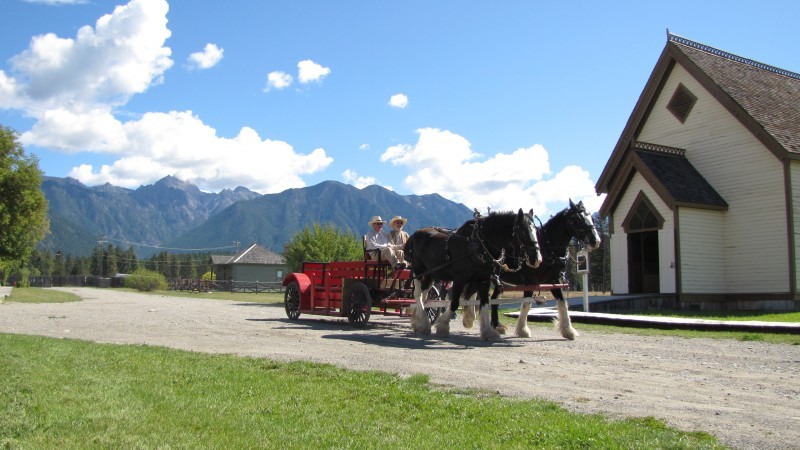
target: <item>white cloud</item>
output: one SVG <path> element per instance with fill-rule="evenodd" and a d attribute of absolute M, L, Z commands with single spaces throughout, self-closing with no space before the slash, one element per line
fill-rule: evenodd
<path fill-rule="evenodd" d="M 189 59 L 190 66 L 199 69 L 207 69 L 215 66 L 222 58 L 225 50 L 218 47 L 212 43 L 207 43 L 202 52 L 197 52 L 190 54 Z"/>
<path fill-rule="evenodd" d="M 74 38 L 61 38 L 51 33 L 33 37 L 28 49 L 10 59 L 17 87 L 13 99 L 4 99 L 2 106 L 12 104 L 34 117 L 40 117 L 49 109 L 68 108 L 76 112 L 101 108 L 109 109 L 125 104 L 132 95 L 144 92 L 151 86 L 162 82 L 164 72 L 172 66 L 171 49 L 163 45 L 172 32 L 166 27 L 168 6 L 165 0 L 133 0 L 126 5 L 116 7 L 112 14 L 105 15 L 96 21 L 95 27 L 82 26 Z"/>
<path fill-rule="evenodd" d="M 362 143 L 359 147 L 358 146 L 359 150 L 365 151 L 370 149 L 370 145 L 366 143 L 365 143 L 363 145 Z"/>
<path fill-rule="evenodd" d="M 299 154 L 286 142 L 263 139 L 251 128 L 243 127 L 235 138 L 218 137 L 215 129 L 205 124 L 189 111 L 181 112 L 172 111 L 168 113 L 147 113 L 140 120 L 128 122 L 122 125 L 126 139 L 125 156 L 112 164 L 96 168 L 86 165 L 74 168 L 69 176 L 90 185 L 107 182 L 120 186 L 134 188 L 146 182 L 151 182 L 168 175 L 174 175 L 182 180 L 191 182 L 205 190 L 216 191 L 234 186 L 246 186 L 255 191 L 263 193 L 279 192 L 289 188 L 306 186 L 300 175 L 312 174 L 326 169 L 333 161 L 321 147 L 307 154 Z"/>
<path fill-rule="evenodd" d="M 276 89 L 281 90 L 291 85 L 293 81 L 293 77 L 291 75 L 281 71 L 272 71 L 267 76 L 267 84 L 263 92 L 267 92 L 272 89 Z"/>
<path fill-rule="evenodd" d="M 446 130 L 424 128 L 417 131 L 420 137 L 415 145 L 399 145 L 387 148 L 381 157 L 381 161 L 406 166 L 411 174 L 405 178 L 404 185 L 415 194 L 438 193 L 471 208 L 501 210 L 532 209 L 539 215 L 559 210 L 567 205 L 570 197 L 576 202 L 582 199 L 588 207 L 599 208 L 600 203 L 594 193 L 594 184 L 589 178 L 589 173 L 576 166 L 565 167 L 552 178 L 548 154 L 545 148 L 539 145 L 518 149 L 511 153 L 499 153 L 489 158 L 472 151 L 470 143 L 463 137 Z"/>
<path fill-rule="evenodd" d="M 7 109 L 21 109 L 25 103 L 19 94 L 20 87 L 15 79 L 9 76 L 2 70 L 0 70 L 0 108 Z"/>
<path fill-rule="evenodd" d="M 313 82 L 321 82 L 323 78 L 330 74 L 331 69 L 320 65 L 311 60 L 304 60 L 297 63 L 298 71 L 298 80 L 301 84 L 305 84 Z"/>
<path fill-rule="evenodd" d="M 113 163 L 96 167 L 86 164 L 75 166 L 69 175 L 89 185 L 105 183 L 134 188 L 169 175 L 191 182 L 206 190 L 215 191 L 235 186 L 245 186 L 262 193 L 279 192 L 289 188 L 306 186 L 301 176 L 325 170 L 333 161 L 321 147 L 305 154 L 296 152 L 288 143 L 260 137 L 255 130 L 244 126 L 234 138 L 223 137 L 190 111 L 150 112 L 124 123 L 114 112 L 133 96 L 162 81 L 163 75 L 172 65 L 170 48 L 163 46 L 171 33 L 166 27 L 168 6 L 165 0 L 132 0 L 126 5 L 116 7 L 113 12 L 98 19 L 94 28 L 87 26 L 80 28 L 75 37 L 68 39 L 49 34 L 34 37 L 26 50 L 11 59 L 13 75 L 0 70 L 0 108 L 20 110 L 35 121 L 33 126 L 21 135 L 21 143 L 69 153 L 84 152 L 119 155 Z M 213 55 L 214 49 L 206 45 L 205 56 Z"/>
<path fill-rule="evenodd" d="M 360 176 L 354 171 L 350 169 L 346 169 L 342 174 L 344 182 L 352 185 L 360 189 L 372 185 L 377 184 L 375 177 L 366 177 Z"/>
<path fill-rule="evenodd" d="M 123 126 L 107 109 L 99 108 L 79 113 L 63 108 L 45 110 L 31 129 L 23 133 L 20 138 L 21 142 L 25 145 L 32 144 L 42 147 L 57 149 L 67 153 L 86 151 L 90 151 L 106 153 L 119 153 L 127 151 L 127 139 Z"/>
<path fill-rule="evenodd" d="M 398 94 L 392 95 L 388 103 L 392 107 L 402 109 L 408 106 L 408 98 L 405 94 L 399 93 Z"/>

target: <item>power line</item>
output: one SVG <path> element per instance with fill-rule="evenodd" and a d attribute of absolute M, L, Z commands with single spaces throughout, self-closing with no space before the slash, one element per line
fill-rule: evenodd
<path fill-rule="evenodd" d="M 134 246 L 165 250 L 193 251 L 205 251 L 225 249 L 238 248 L 238 242 L 233 245 L 209 248 L 186 248 L 164 247 L 156 245 L 150 245 L 141 243 L 137 243 L 125 240 L 120 239 L 110 238 L 104 235 L 104 241 L 113 241 Z"/>

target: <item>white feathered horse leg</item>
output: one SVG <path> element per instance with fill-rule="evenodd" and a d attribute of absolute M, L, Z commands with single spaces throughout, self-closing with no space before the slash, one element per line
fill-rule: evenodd
<path fill-rule="evenodd" d="M 445 312 L 439 315 L 433 326 L 436 328 L 436 337 L 449 337 L 450 333 L 450 321 L 452 317 L 453 313 L 452 307 L 448 306 Z"/>
<path fill-rule="evenodd" d="M 568 308 L 566 300 L 562 298 L 558 298 L 556 303 L 557 309 L 557 319 L 554 320 L 554 323 L 561 335 L 565 338 L 573 341 L 579 334 L 572 326 L 568 312 Z"/>
<path fill-rule="evenodd" d="M 431 335 L 431 327 L 430 320 L 427 313 L 426 313 L 422 299 L 427 297 L 428 292 L 430 288 L 423 290 L 421 281 L 415 278 L 414 283 L 414 296 L 416 303 L 413 311 L 411 315 L 411 327 L 413 332 L 422 335 Z"/>
<path fill-rule="evenodd" d="M 476 306 L 464 306 L 462 313 L 462 323 L 465 329 L 470 329 L 473 327 L 475 318 L 475 312 Z M 477 294 L 475 294 L 468 299 L 470 301 L 475 299 Z"/>
<path fill-rule="evenodd" d="M 528 325 L 528 313 L 531 307 L 531 302 L 522 302 L 516 326 L 516 336 L 521 337 L 529 338 L 531 335 L 531 331 Z"/>
<path fill-rule="evenodd" d="M 488 303 L 480 306 L 480 320 L 481 338 L 486 341 L 497 341 L 501 339 L 500 333 L 492 327 L 490 316 L 490 306 Z"/>

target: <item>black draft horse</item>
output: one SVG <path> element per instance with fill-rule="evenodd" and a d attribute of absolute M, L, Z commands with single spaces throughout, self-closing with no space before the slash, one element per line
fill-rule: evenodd
<path fill-rule="evenodd" d="M 601 242 L 600 236 L 582 202 L 575 204 L 570 200 L 569 207 L 556 214 L 538 230 L 538 238 L 543 254 L 543 262 L 538 268 L 522 267 L 517 271 L 508 271 L 500 274 L 500 285 L 495 284 L 492 299 L 498 298 L 504 285 L 530 286 L 541 284 L 560 284 L 566 270 L 568 258 L 567 248 L 573 238 L 589 250 L 597 249 Z M 562 336 L 573 341 L 579 334 L 572 326 L 568 313 L 568 306 L 561 288 L 551 290 L 552 295 L 556 298 L 558 317 L 555 322 Z M 516 335 L 520 337 L 530 337 L 531 332 L 528 326 L 527 317 L 531 304 L 530 302 L 523 302 L 516 328 Z M 491 305 L 491 327 L 505 334 L 505 327 L 499 325 L 498 305 Z M 461 321 L 466 328 L 472 328 L 475 315 L 473 308 L 466 307 Z M 475 292 L 475 287 L 471 285 L 465 291 L 465 297 L 470 298 Z M 524 296 L 530 298 L 534 292 L 525 291 Z M 486 326 L 482 322 L 480 327 Z"/>
<path fill-rule="evenodd" d="M 434 324 L 437 336 L 444 337 L 449 336 L 449 323 L 453 312 L 458 308 L 460 294 L 467 283 L 475 283 L 481 303 L 481 313 L 486 315 L 486 327 L 482 327 L 481 336 L 484 340 L 497 340 L 501 335 L 488 324 L 488 307 L 490 278 L 507 267 L 506 260 L 514 260 L 517 267 L 536 267 L 541 263 L 542 257 L 538 244 L 532 213 L 525 215 L 521 209 L 516 213 L 510 212 L 494 213 L 468 221 L 454 232 L 444 231 L 440 228 L 424 228 L 416 231 L 409 238 L 404 248 L 406 258 L 411 264 L 414 275 L 414 294 L 416 306 L 411 316 L 411 327 L 414 332 L 424 335 L 431 335 L 431 323 L 422 303 L 434 281 L 453 281 L 450 307 L 446 312 L 440 315 Z"/>

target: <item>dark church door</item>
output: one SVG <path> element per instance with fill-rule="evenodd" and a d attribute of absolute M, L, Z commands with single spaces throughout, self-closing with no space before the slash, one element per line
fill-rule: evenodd
<path fill-rule="evenodd" d="M 629 293 L 658 293 L 660 289 L 659 270 L 659 256 L 658 235 L 658 231 L 645 231 L 643 232 L 629 232 L 628 238 Z"/>

